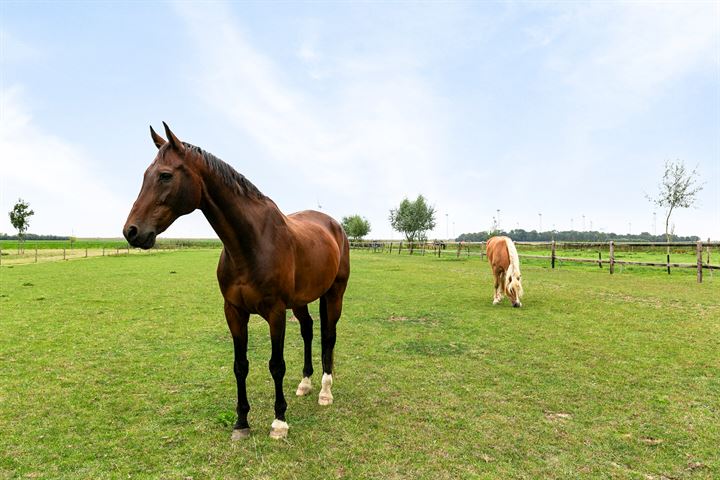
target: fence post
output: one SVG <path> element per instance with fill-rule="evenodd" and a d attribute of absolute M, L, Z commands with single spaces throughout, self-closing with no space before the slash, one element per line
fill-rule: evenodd
<path fill-rule="evenodd" d="M 35 263 L 39 262 L 38 261 L 38 248 L 36 244 L 35 253 Z"/>
<path fill-rule="evenodd" d="M 399 244 L 398 250 L 398 254 L 402 253 L 401 252 L 402 246 L 402 241 L 400 241 Z"/>
<path fill-rule="evenodd" d="M 598 254 L 598 262 L 599 268 L 603 269 L 602 268 L 602 261 L 601 252 L 599 249 Z"/>
<path fill-rule="evenodd" d="M 710 239 L 708 236 L 707 254 L 707 262 L 706 262 L 709 266 L 710 262 L 710 247 L 709 242 L 710 244 Z"/>
<path fill-rule="evenodd" d="M 102 255 L 104 258 L 105 254 L 105 247 L 103 247 L 102 250 Z"/>
<path fill-rule="evenodd" d="M 612 274 L 614 273 L 614 266 L 615 262 L 614 251 L 614 241 L 610 241 L 609 248 L 609 273 Z"/>
<path fill-rule="evenodd" d="M 702 283 L 702 243 L 701 241 L 697 241 L 697 280 L 698 283 Z"/>
<path fill-rule="evenodd" d="M 63 260 L 66 260 L 66 248 L 63 248 Z"/>
<path fill-rule="evenodd" d="M 555 268 L 556 252 L 556 241 L 554 240 L 552 241 L 551 254 L 551 268 L 553 269 Z"/>
<path fill-rule="evenodd" d="M 85 253 L 85 258 L 89 257 L 88 256 L 88 249 L 86 246 Z"/>

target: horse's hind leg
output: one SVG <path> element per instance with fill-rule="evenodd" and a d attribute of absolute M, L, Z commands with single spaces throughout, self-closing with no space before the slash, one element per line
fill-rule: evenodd
<path fill-rule="evenodd" d="M 332 380 L 333 364 L 333 352 L 336 340 L 336 325 L 340 317 L 342 310 L 342 302 L 346 286 L 346 282 L 335 282 L 328 292 L 320 298 L 321 334 L 322 362 L 323 371 L 321 392 L 319 394 L 318 403 L 321 405 L 329 405 L 333 403 L 333 396 L 331 390 L 333 379 Z"/>
<path fill-rule="evenodd" d="M 312 329 L 313 325 L 313 320 L 309 313 L 307 306 L 304 306 L 293 309 L 293 313 L 298 320 L 300 325 L 300 331 L 304 344 L 304 359 L 303 378 L 298 386 L 296 393 L 297 396 L 304 396 L 310 393 L 312 389 L 311 376 L 313 373 L 312 358 L 311 354 L 312 346 L 313 333 Z"/>

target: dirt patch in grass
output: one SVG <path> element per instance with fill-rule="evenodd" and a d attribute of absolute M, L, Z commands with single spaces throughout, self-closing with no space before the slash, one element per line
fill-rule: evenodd
<path fill-rule="evenodd" d="M 573 419 L 572 414 L 559 412 L 546 412 L 545 417 L 548 421 L 555 422 L 563 422 Z"/>

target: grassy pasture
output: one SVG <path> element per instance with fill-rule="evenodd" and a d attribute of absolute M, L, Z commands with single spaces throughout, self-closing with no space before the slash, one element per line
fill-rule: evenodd
<path fill-rule="evenodd" d="M 319 337 L 316 320 L 314 393 L 299 399 L 293 394 L 302 372 L 302 344 L 297 323 L 289 323 L 286 346 L 289 440 L 279 443 L 266 437 L 273 417 L 273 386 L 267 367 L 270 352 L 267 326 L 260 317 L 250 318 L 248 393 L 253 434 L 247 441 L 230 442 L 235 393 L 231 341 L 222 315 L 222 302 L 214 277 L 218 250 L 186 250 L 159 254 L 111 257 L 0 268 L 0 478 L 429 478 L 718 478 L 720 474 L 720 281 L 711 276 L 698 286 L 692 271 L 669 276 L 651 268 L 609 276 L 606 270 L 587 268 L 550 268 L 528 261 L 523 270 L 526 295 L 522 309 L 491 305 L 492 287 L 488 266 L 476 258 L 430 257 L 353 252 L 351 277 L 336 350 L 335 404 L 318 407 Z"/>

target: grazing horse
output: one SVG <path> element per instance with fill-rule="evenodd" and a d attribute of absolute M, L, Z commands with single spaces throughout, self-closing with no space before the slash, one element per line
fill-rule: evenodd
<path fill-rule="evenodd" d="M 513 307 L 521 307 L 522 304 L 520 300 L 523 294 L 523 289 L 521 283 L 521 276 L 519 259 L 517 251 L 514 244 L 510 238 L 505 236 L 497 236 L 489 239 L 486 246 L 488 259 L 494 276 L 495 284 L 495 288 L 493 304 L 498 304 L 502 299 L 503 292 L 511 300 Z"/>
<path fill-rule="evenodd" d="M 306 305 L 320 298 L 321 352 L 323 373 L 318 401 L 320 405 L 332 404 L 333 351 L 336 339 L 336 324 L 340 318 L 343 298 L 350 272 L 348 240 L 342 228 L 335 220 L 320 212 L 308 210 L 285 216 L 271 199 L 262 194 L 250 181 L 226 163 L 198 147 L 180 141 L 164 122 L 167 141 L 150 128 L 152 138 L 158 149 L 157 156 L 145 172 L 141 190 L 130 212 L 123 231 L 125 237 L 132 246 L 147 249 L 154 245 L 156 237 L 170 226 L 178 217 L 200 209 L 224 244 L 217 270 L 219 286 L 224 298 L 224 312 L 234 344 L 234 372 L 237 383 L 237 418 L 232 435 L 233 441 L 250 435 L 247 416 L 250 408 L 246 393 L 248 325 L 250 314 L 259 314 L 268 322 L 272 349 L 269 368 L 275 387 L 275 418 L 271 426 L 270 436 L 277 439 L 286 438 L 288 430 L 285 415 L 287 405 L 283 392 L 283 381 L 286 370 L 283 351 L 286 326 L 286 310 L 291 308 L 299 323 L 304 345 L 303 377 L 296 392 L 298 396 L 307 395 L 312 389 L 311 376 L 313 372 L 311 352 L 313 322 Z"/>

